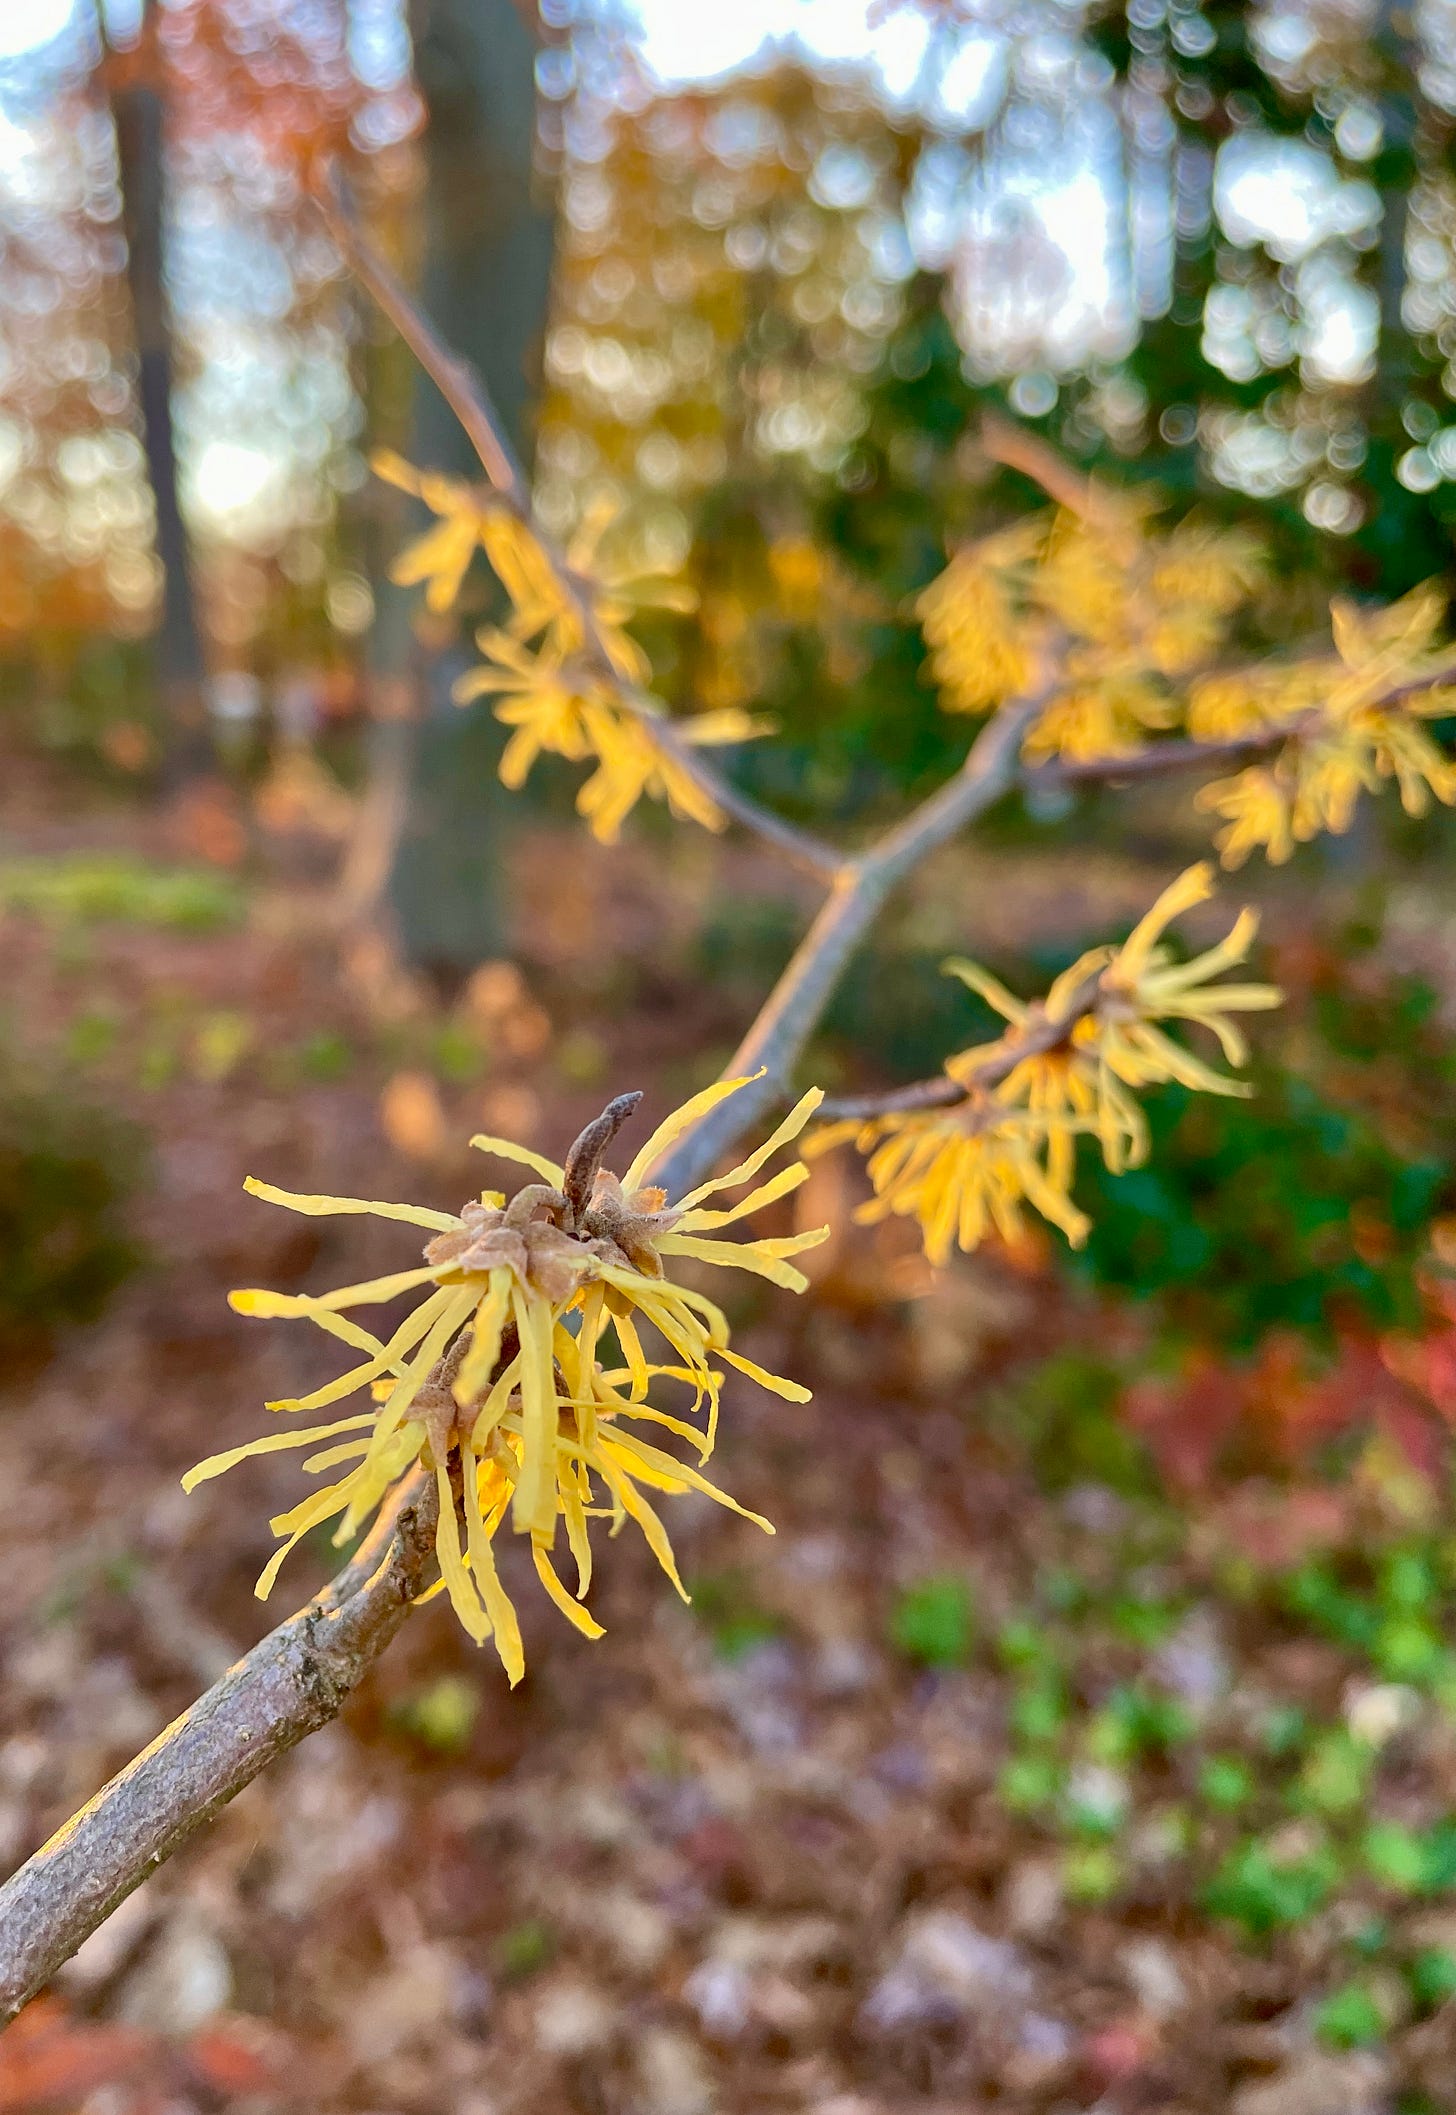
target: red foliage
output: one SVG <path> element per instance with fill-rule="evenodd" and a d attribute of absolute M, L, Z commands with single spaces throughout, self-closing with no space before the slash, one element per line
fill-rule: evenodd
<path fill-rule="evenodd" d="M 63 2001 L 48 1995 L 35 2001 L 11 2027 L 0 2044 L 0 2115 L 17 2115 L 61 2107 L 96 2089 L 136 2079 L 156 2054 L 157 2037 L 127 2026 L 73 2019 Z"/>

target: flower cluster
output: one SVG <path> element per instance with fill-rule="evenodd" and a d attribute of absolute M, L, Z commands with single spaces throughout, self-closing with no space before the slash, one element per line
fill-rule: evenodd
<path fill-rule="evenodd" d="M 1188 730 L 1200 740 L 1259 733 L 1307 715 L 1270 761 L 1204 786 L 1197 803 L 1223 820 L 1215 841 L 1227 866 L 1234 867 L 1260 848 L 1275 865 L 1289 860 L 1297 843 L 1349 829 L 1362 792 L 1375 793 L 1394 779 L 1407 814 L 1425 814 L 1432 799 L 1456 805 L 1456 768 L 1420 722 L 1456 710 L 1456 658 L 1436 646 L 1446 613 L 1446 590 L 1432 581 L 1383 610 L 1365 611 L 1340 598 L 1331 605 L 1335 653 L 1244 674 L 1224 674 L 1194 686 L 1189 697 Z"/>
<path fill-rule="evenodd" d="M 648 658 L 626 627 L 644 607 L 686 611 L 695 606 L 692 591 L 679 581 L 606 560 L 600 547 L 617 511 L 611 503 L 589 510 L 557 565 L 517 511 L 460 481 L 416 470 L 397 456 L 383 452 L 373 459 L 377 474 L 424 501 L 440 521 L 397 557 L 391 576 L 402 585 L 424 585 L 426 605 L 437 612 L 454 606 L 476 549 L 483 550 L 512 606 L 504 626 L 486 626 L 476 636 L 485 661 L 458 681 L 454 695 L 461 704 L 483 695 L 497 697 L 496 716 L 513 731 L 501 763 L 502 781 L 516 790 L 543 751 L 597 766 L 578 796 L 578 808 L 599 840 L 613 842 L 625 817 L 643 795 L 666 800 L 676 814 L 716 830 L 725 818 L 678 753 L 681 748 L 738 742 L 758 735 L 764 724 L 737 708 L 701 713 L 673 724 L 671 742 L 658 738 L 667 725 L 663 708 L 644 689 L 652 677 Z"/>
<path fill-rule="evenodd" d="M 630 710 L 623 706 L 616 691 L 551 640 L 534 652 L 509 632 L 486 626 L 476 636 L 486 661 L 460 679 L 454 693 L 460 703 L 486 694 L 501 698 L 495 716 L 513 730 L 500 764 L 501 781 L 512 790 L 520 789 L 539 755 L 546 750 L 576 763 L 594 759 L 597 767 L 578 793 L 577 808 L 599 841 L 614 842 L 627 815 L 643 795 L 666 800 L 675 814 L 714 830 L 723 827 L 722 811 L 672 750 L 655 737 L 654 725 L 662 715 L 646 696 Z M 690 746 L 718 745 L 750 738 L 762 731 L 762 724 L 736 708 L 701 713 L 673 725 L 674 742 Z"/>
<path fill-rule="evenodd" d="M 1262 575 L 1259 546 L 1245 534 L 1185 524 L 1161 536 L 1146 530 L 1144 498 L 1103 495 L 1087 516 L 1063 510 L 1029 519 L 961 550 L 916 602 L 942 704 L 950 711 L 980 714 L 1025 691 L 1053 643 L 1061 676 L 1058 692 L 1027 733 L 1026 754 L 1033 760 L 1056 755 L 1078 760 L 1124 755 L 1139 747 L 1146 733 L 1167 728 L 1180 716 L 1182 702 L 1172 686 L 1216 651 Z"/>
<path fill-rule="evenodd" d="M 1418 588 L 1388 609 L 1370 612 L 1338 598 L 1332 606 L 1334 653 L 1244 668 L 1208 668 L 1263 577 L 1260 547 L 1245 534 L 1186 523 L 1162 535 L 1148 529 L 1143 497 L 1098 492 L 1084 514 L 1063 510 L 1029 519 L 962 549 L 915 603 L 942 703 L 950 711 L 981 714 L 1030 689 L 1038 669 L 1055 660 L 1059 682 L 1024 738 L 1027 759 L 1089 761 L 1129 755 L 1181 721 L 1198 742 L 1268 737 L 1279 744 L 1272 758 L 1204 787 L 1197 801 L 1221 820 L 1215 843 L 1231 868 L 1261 847 L 1275 864 L 1289 859 L 1297 842 L 1348 829 L 1360 796 L 1394 780 L 1408 814 L 1422 815 L 1433 799 L 1456 804 L 1456 767 L 1421 722 L 1450 712 L 1456 699 L 1456 657 L 1436 647 L 1448 600 L 1439 582 Z"/>
<path fill-rule="evenodd" d="M 902 1108 L 826 1126 L 811 1144 L 816 1151 L 851 1136 L 865 1154 L 874 1194 L 858 1215 L 870 1223 L 893 1214 L 918 1220 L 930 1261 L 944 1264 L 954 1246 L 972 1250 L 992 1231 L 1012 1240 L 1022 1229 L 1022 1206 L 1027 1204 L 1079 1246 L 1090 1224 L 1071 1198 L 1077 1136 L 1092 1135 L 1112 1172 L 1120 1172 L 1145 1158 L 1149 1140 L 1138 1091 L 1170 1080 L 1202 1092 L 1239 1096 L 1249 1090 L 1172 1039 L 1163 1023 L 1185 1021 L 1211 1030 L 1230 1065 L 1246 1062 L 1247 1046 L 1232 1015 L 1277 1006 L 1282 995 L 1271 985 L 1211 981 L 1246 958 L 1257 927 L 1255 914 L 1245 909 L 1222 942 L 1184 963 L 1175 961 L 1162 936 L 1175 917 L 1212 894 L 1211 869 L 1204 863 L 1190 868 L 1160 896 L 1121 948 L 1102 946 L 1081 956 L 1038 1002 L 1022 1002 L 976 965 L 958 960 L 946 966 L 992 1005 L 1010 1025 L 998 1041 L 966 1050 L 946 1062 L 946 1094 L 938 1105 Z"/>
<path fill-rule="evenodd" d="M 675 1436 L 705 1462 L 713 1448 L 725 1365 L 796 1403 L 809 1393 L 732 1350 L 722 1309 L 667 1274 L 682 1259 L 749 1271 L 796 1292 L 808 1282 L 789 1259 L 826 1238 L 829 1229 L 747 1241 L 723 1237 L 723 1229 L 795 1190 L 809 1171 L 795 1160 L 731 1205 L 708 1208 L 705 1199 L 748 1182 L 806 1123 L 822 1097 L 812 1090 L 759 1148 L 728 1172 L 673 1203 L 643 1180 L 656 1159 L 702 1115 L 747 1082 L 733 1079 L 696 1095 L 658 1127 L 620 1179 L 602 1167 L 602 1154 L 641 1096 L 621 1096 L 578 1139 L 562 1166 L 501 1138 L 476 1137 L 474 1147 L 526 1167 L 535 1178 L 510 1197 L 488 1190 L 456 1215 L 409 1205 L 290 1193 L 250 1178 L 251 1193 L 306 1215 L 368 1213 L 428 1232 L 422 1265 L 317 1297 L 246 1289 L 231 1296 L 241 1314 L 306 1317 L 363 1356 L 355 1366 L 310 1394 L 269 1404 L 277 1414 L 311 1413 L 363 1394 L 371 1405 L 327 1424 L 269 1434 L 209 1458 L 182 1479 L 187 1490 L 256 1454 L 311 1447 L 304 1473 L 336 1472 L 306 1499 L 270 1522 L 282 1542 L 257 1583 L 265 1598 L 287 1553 L 312 1529 L 335 1521 L 335 1543 L 349 1542 L 417 1464 L 437 1483 L 439 1586 L 476 1642 L 492 1638 L 512 1684 L 524 1671 L 520 1628 L 492 1549 L 505 1520 L 528 1541 L 544 1591 L 578 1629 L 595 1638 L 601 1630 L 583 1604 L 593 1573 L 589 1521 L 635 1522 L 679 1593 L 683 1591 L 666 1531 L 647 1493 L 701 1492 L 740 1513 L 745 1510 L 692 1466 L 641 1435 L 644 1424 Z M 387 1340 L 353 1320 L 353 1311 L 429 1288 Z M 576 1569 L 574 1594 L 555 1570 L 558 1527 Z M 656 1399 L 664 1382 L 688 1396 L 670 1413 Z"/>

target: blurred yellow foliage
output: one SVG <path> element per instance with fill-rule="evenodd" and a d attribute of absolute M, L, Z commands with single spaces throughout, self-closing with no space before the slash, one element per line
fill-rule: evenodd
<path fill-rule="evenodd" d="M 1307 713 L 1308 725 L 1292 734 L 1272 760 L 1204 786 L 1196 800 L 1223 820 L 1215 841 L 1229 867 L 1261 848 L 1275 865 L 1289 860 L 1297 843 L 1349 829 L 1362 791 L 1375 793 L 1393 779 L 1407 814 L 1425 814 L 1433 799 L 1456 804 L 1456 768 L 1421 724 L 1421 719 L 1448 713 L 1456 702 L 1456 657 L 1437 646 L 1448 599 L 1440 583 L 1430 581 L 1386 609 L 1366 610 L 1340 597 L 1331 605 L 1334 653 L 1250 673 L 1225 675 L 1196 686 L 1189 703 L 1189 730 L 1201 739 L 1237 736 Z"/>
<path fill-rule="evenodd" d="M 930 667 L 946 710 L 980 714 L 1027 690 L 1054 656 L 1059 673 L 1058 692 L 1027 735 L 1027 757 L 1061 756 L 1082 760 L 1130 753 L 1148 731 L 1170 727 L 1182 714 L 1174 684 L 1214 652 L 1262 577 L 1262 553 L 1248 534 L 1188 524 L 1158 535 L 1144 528 L 1147 500 L 1136 495 L 1102 500 L 1087 516 L 1064 509 L 1030 518 L 962 550 L 915 603 L 930 653 Z"/>
<path fill-rule="evenodd" d="M 441 521 L 398 556 L 391 576 L 402 584 L 424 584 L 427 607 L 440 612 L 455 604 L 476 549 L 482 549 L 512 605 L 503 626 L 487 625 L 476 636 L 485 661 L 455 685 L 457 703 L 488 695 L 497 698 L 496 716 L 513 731 L 499 766 L 503 784 L 518 790 L 543 751 L 597 766 L 578 794 L 577 808 L 601 842 L 614 842 L 627 815 L 643 796 L 665 800 L 676 814 L 716 831 L 726 819 L 678 749 L 739 742 L 762 733 L 764 725 L 736 707 L 699 714 L 667 728 L 667 711 L 641 688 L 651 681 L 651 662 L 626 625 L 644 607 L 688 612 L 694 605 L 693 591 L 678 580 L 603 557 L 602 540 L 618 515 L 614 501 L 590 507 L 558 563 L 515 511 L 459 481 L 416 470 L 397 456 L 384 452 L 373 459 L 377 474 L 423 500 Z"/>
<path fill-rule="evenodd" d="M 1361 793 L 1395 781 L 1408 814 L 1423 814 L 1433 799 L 1456 803 L 1456 768 L 1419 723 L 1456 701 L 1456 657 L 1437 646 L 1448 599 L 1440 583 L 1427 583 L 1387 609 L 1371 611 L 1339 598 L 1332 606 L 1334 653 L 1246 667 L 1218 667 L 1216 658 L 1264 577 L 1261 549 L 1251 536 L 1191 522 L 1162 533 L 1148 527 L 1145 497 L 1094 493 L 1084 513 L 1065 508 L 1021 522 L 962 549 L 915 603 L 944 708 L 979 715 L 1045 684 L 1049 695 L 1023 741 L 1027 760 L 1088 762 L 1134 755 L 1155 735 L 1182 725 L 1195 742 L 1225 742 L 1288 734 L 1273 757 L 1203 788 L 1197 800 L 1223 823 L 1215 841 L 1229 867 L 1261 848 L 1277 864 L 1318 833 L 1348 829 Z"/>

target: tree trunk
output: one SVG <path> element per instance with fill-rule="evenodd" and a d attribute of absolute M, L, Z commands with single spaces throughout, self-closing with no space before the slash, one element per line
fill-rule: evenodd
<path fill-rule="evenodd" d="M 553 215 L 534 178 L 535 44 L 511 0 L 417 0 L 412 11 L 418 81 L 427 105 L 424 305 L 450 344 L 480 371 L 522 459 L 529 461 L 529 412 L 537 390 L 552 261 Z M 486 704 L 463 709 L 452 704 L 449 686 L 466 662 L 458 652 L 424 663 L 410 652 L 420 707 L 411 731 L 407 801 L 388 891 L 407 958 L 449 980 L 503 947 L 501 846 L 510 804 L 496 777 L 503 738 Z M 421 376 L 416 394 L 414 456 L 421 463 L 478 479 L 480 470 L 456 422 L 431 383 Z M 400 673 L 400 628 L 391 588 L 381 595 L 379 631 L 385 678 Z"/>
<path fill-rule="evenodd" d="M 187 533 L 180 507 L 171 402 L 174 368 L 171 322 L 164 285 L 165 166 L 165 102 L 156 72 L 149 6 L 143 12 L 141 39 L 142 64 L 110 94 L 127 253 L 126 275 L 133 316 L 143 440 L 155 510 L 155 548 L 164 576 L 161 618 L 155 642 L 155 667 L 165 706 L 164 774 L 175 784 L 210 769 L 212 758 L 204 699 L 205 665 Z"/>

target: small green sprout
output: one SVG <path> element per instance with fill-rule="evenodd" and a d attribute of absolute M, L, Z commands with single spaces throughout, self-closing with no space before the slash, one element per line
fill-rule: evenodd
<path fill-rule="evenodd" d="M 1380 2006 L 1372 1992 L 1361 1982 L 1350 1982 L 1334 1992 L 1322 2002 L 1315 2014 L 1315 2031 L 1320 2039 L 1333 2048 L 1347 2050 L 1368 2047 L 1383 2039 L 1387 2024 Z"/>
<path fill-rule="evenodd" d="M 1293 1857 L 1281 1856 L 1269 1842 L 1251 1838 L 1234 1847 L 1202 1892 L 1202 1904 L 1211 1914 L 1241 1925 L 1252 1938 L 1264 1938 L 1280 1928 L 1300 1924 L 1324 1905 L 1339 1876 L 1338 1860 L 1327 1845 L 1317 1844 Z"/>
<path fill-rule="evenodd" d="M 1382 1624 L 1372 1644 L 1372 1655 L 1382 1675 L 1390 1681 L 1421 1684 L 1431 1681 L 1441 1669 L 1446 1656 L 1440 1633 L 1428 1623 L 1411 1614 L 1401 1614 Z"/>
<path fill-rule="evenodd" d="M 546 1965 L 556 1952 L 556 1937 L 552 1927 L 542 1919 L 532 1918 L 511 1927 L 497 1939 L 491 1949 L 492 1964 L 502 1981 L 510 1982 L 522 1980 Z"/>
<path fill-rule="evenodd" d="M 1206 1804 L 1221 1812 L 1235 1812 L 1252 1798 L 1255 1788 L 1252 1772 L 1239 1757 L 1221 1754 L 1207 1757 L 1200 1765 L 1197 1782 L 1199 1794 Z"/>
<path fill-rule="evenodd" d="M 318 1030 L 302 1044 L 298 1053 L 298 1065 L 307 1078 L 322 1083 L 332 1083 L 345 1078 L 352 1064 L 355 1051 L 342 1035 L 330 1030 Z"/>
<path fill-rule="evenodd" d="M 996 1646 L 997 1655 L 1003 1665 L 1009 1669 L 1035 1668 L 1054 1656 L 1055 1648 L 1047 1633 L 1034 1622 L 1024 1617 L 1013 1617 L 1003 1626 L 997 1637 Z"/>
<path fill-rule="evenodd" d="M 1000 1799 L 1010 1812 L 1034 1813 L 1053 1805 L 1060 1788 L 1063 1774 L 1054 1760 L 1043 1755 L 1023 1755 L 1011 1759 L 1000 1772 L 997 1789 Z"/>
<path fill-rule="evenodd" d="M 1429 1947 L 1418 1952 L 1409 1963 L 1408 1978 L 1415 2003 L 1421 2011 L 1429 2013 L 1438 2009 L 1456 1994 L 1456 1954 L 1443 1947 Z"/>
<path fill-rule="evenodd" d="M 1293 1794 L 1294 1803 L 1325 1814 L 1345 1813 L 1359 1806 L 1367 1792 L 1373 1764 L 1372 1752 L 1343 1729 L 1321 1733 L 1310 1747 Z"/>
<path fill-rule="evenodd" d="M 1056 1669 L 1042 1669 L 1031 1680 L 1020 1684 L 1012 1705 L 1011 1728 L 1020 1739 L 1033 1743 L 1054 1742 L 1067 1724 L 1069 1706 L 1064 1681 Z"/>
<path fill-rule="evenodd" d="M 955 1574 L 925 1579 L 903 1592 L 893 1612 L 890 1627 L 892 1642 L 906 1658 L 936 1670 L 964 1666 L 970 1655 L 974 1630 L 973 1600 L 967 1581 Z"/>
<path fill-rule="evenodd" d="M 1122 1883 L 1123 1866 L 1115 1851 L 1104 1844 L 1087 1844 L 1068 1851 L 1062 1861 L 1062 1880 L 1068 1899 L 1090 1905 L 1105 1902 L 1115 1895 Z"/>

